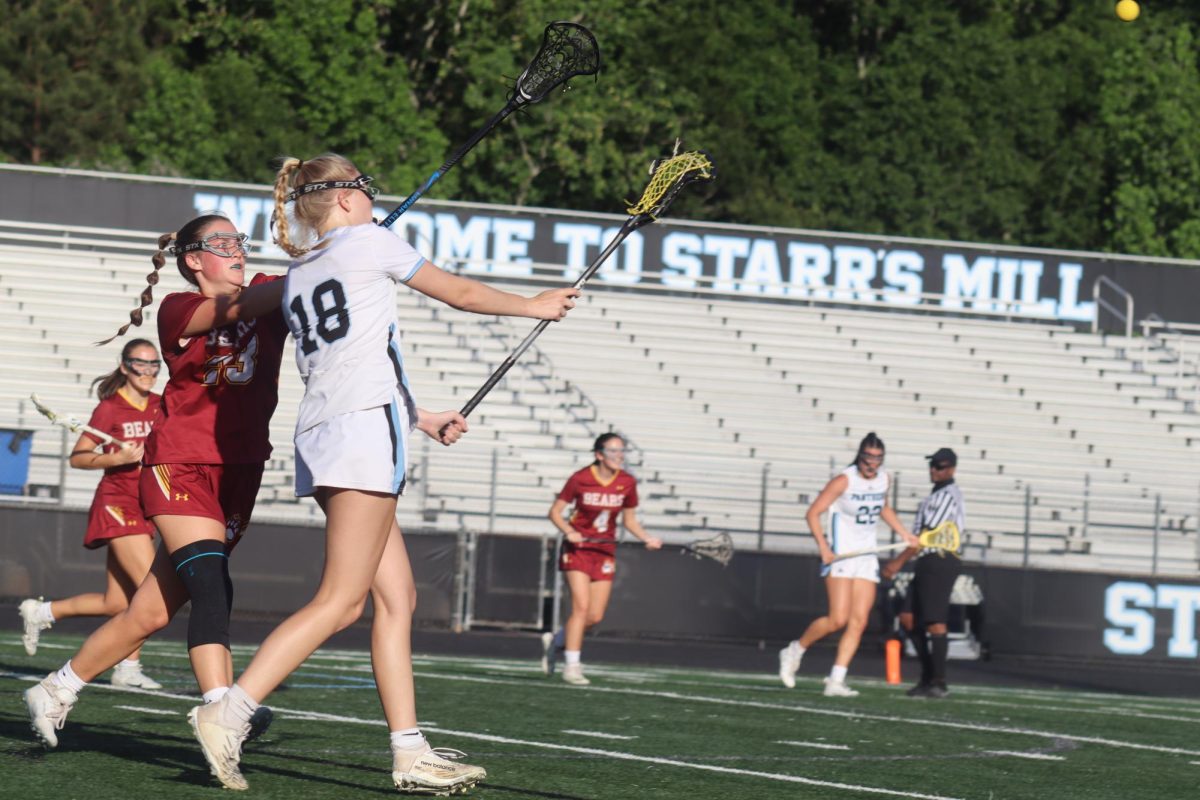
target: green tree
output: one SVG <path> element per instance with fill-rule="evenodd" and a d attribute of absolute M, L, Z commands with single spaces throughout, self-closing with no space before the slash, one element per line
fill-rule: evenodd
<path fill-rule="evenodd" d="M 1117 251 L 1162 256 L 1200 258 L 1200 94 L 1195 27 L 1179 15 L 1164 14 L 1146 21 L 1147 32 L 1126 38 L 1106 62 L 1100 114 L 1107 145 L 1107 160 L 1112 176 L 1106 224 L 1109 248 Z"/>
<path fill-rule="evenodd" d="M 146 103 L 133 115 L 134 160 L 140 167 L 203 178 L 266 181 L 273 177 L 272 158 L 285 154 L 307 157 L 326 151 L 337 151 L 352 158 L 386 190 L 407 194 L 442 157 L 447 145 L 433 118 L 416 110 L 405 64 L 383 52 L 377 11 L 372 5 L 352 0 L 279 0 L 275 2 L 204 2 L 183 9 L 176 46 L 155 62 Z"/>
<path fill-rule="evenodd" d="M 3 3 L 4 24 L 0 28 L 0 104 L 5 108 L 0 118 L 0 156 L 23 163 L 91 166 L 106 148 L 121 145 L 126 135 L 125 118 L 130 101 L 140 95 L 145 82 L 140 68 L 146 57 L 143 33 L 152 3 L 147 0 L 91 0 L 34 0 Z"/>

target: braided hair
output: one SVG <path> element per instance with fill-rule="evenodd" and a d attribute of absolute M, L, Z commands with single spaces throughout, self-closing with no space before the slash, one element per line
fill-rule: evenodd
<path fill-rule="evenodd" d="M 177 248 L 200 241 L 209 226 L 215 223 L 230 220 L 222 214 L 208 213 L 197 217 L 189 221 L 177 232 L 167 233 L 158 237 L 157 243 L 158 249 L 152 258 L 153 270 L 146 276 L 147 286 L 140 294 L 140 305 L 130 312 L 130 321 L 118 329 L 117 333 L 105 340 L 96 342 L 97 346 L 104 345 L 125 334 L 131 326 L 141 326 L 143 319 L 143 309 L 153 302 L 152 288 L 159 283 L 159 270 L 165 265 L 169 247 L 173 241 Z M 179 251 L 176 256 L 176 264 L 180 274 L 188 282 L 195 286 L 199 285 L 194 273 L 187 265 L 185 260 L 186 254 Z"/>
<path fill-rule="evenodd" d="M 306 246 L 293 241 L 287 210 L 287 194 L 306 183 L 341 180 L 352 180 L 361 173 L 349 159 L 335 153 L 327 153 L 306 161 L 282 156 L 274 185 L 274 209 L 271 222 L 274 242 L 295 259 L 310 251 L 317 238 L 317 231 L 337 202 L 337 192 L 317 191 L 302 195 L 293 201 L 291 221 L 310 243 Z"/>

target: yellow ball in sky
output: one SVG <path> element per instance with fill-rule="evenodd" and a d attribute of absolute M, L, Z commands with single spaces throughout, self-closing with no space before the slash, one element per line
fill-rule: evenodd
<path fill-rule="evenodd" d="M 1139 15 L 1140 11 L 1140 7 L 1136 0 L 1121 0 L 1116 5 L 1115 11 L 1118 17 L 1122 20 L 1128 22 L 1135 20 Z"/>

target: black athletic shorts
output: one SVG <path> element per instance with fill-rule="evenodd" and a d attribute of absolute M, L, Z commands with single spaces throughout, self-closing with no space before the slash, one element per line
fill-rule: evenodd
<path fill-rule="evenodd" d="M 912 606 L 915 624 L 925 625 L 934 624 L 946 624 L 948 620 L 950 598 L 954 584 L 962 569 L 962 563 L 959 558 L 948 554 L 943 556 L 931 553 L 920 557 L 916 564 L 914 578 L 909 587 L 909 592 L 913 599 Z"/>

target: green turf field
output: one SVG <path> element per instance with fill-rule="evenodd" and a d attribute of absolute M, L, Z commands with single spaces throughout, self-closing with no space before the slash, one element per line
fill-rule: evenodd
<path fill-rule="evenodd" d="M 963 686 L 943 701 L 913 700 L 880 681 L 851 681 L 863 692 L 859 698 L 832 700 L 819 695 L 819 678 L 802 674 L 795 690 L 785 690 L 772 675 L 638 667 L 590 666 L 592 686 L 581 689 L 542 677 L 535 662 L 420 656 L 417 666 L 420 720 L 433 745 L 460 749 L 489 771 L 489 780 L 469 793 L 477 798 L 687 798 L 841 798 L 872 797 L 1012 799 L 1186 798 L 1200 795 L 1200 701 Z M 0 797 L 21 799 L 214 797 L 221 791 L 206 769 L 184 717 L 196 690 L 180 643 L 153 642 L 142 656 L 148 673 L 166 685 L 161 692 L 115 690 L 99 682 L 81 697 L 55 751 L 45 751 L 32 738 L 19 693 L 74 652 L 79 638 L 48 635 L 35 658 L 26 657 L 15 634 L 0 636 Z M 322 650 L 271 699 L 277 721 L 264 738 L 248 747 L 242 763 L 252 797 L 291 800 L 393 794 L 386 735 L 365 653 Z M 249 652 L 239 647 L 234 656 L 243 665 Z"/>

